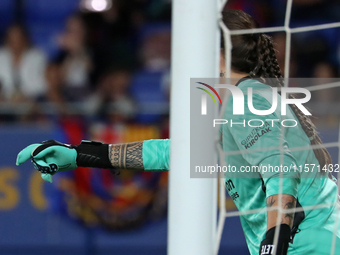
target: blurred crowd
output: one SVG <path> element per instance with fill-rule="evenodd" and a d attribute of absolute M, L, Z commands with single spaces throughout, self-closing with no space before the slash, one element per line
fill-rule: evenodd
<path fill-rule="evenodd" d="M 69 8 L 72 13 L 61 21 L 57 14 L 53 21 L 44 14 L 30 15 L 30 7 L 26 5 L 39 3 L 41 7 L 52 13 L 57 12 L 59 5 L 53 0 L 50 7 L 41 1 L 29 1 L 21 1 L 21 22 L 15 21 L 4 29 L 0 54 L 0 100 L 2 107 L 0 122 L 26 121 L 24 122 L 49 121 L 61 116 L 74 115 L 86 115 L 86 118 L 107 122 L 118 122 L 135 121 L 147 124 L 161 122 L 168 113 L 168 101 L 170 57 L 170 13 L 171 7 L 169 1 L 125 1 L 121 0 L 109 1 L 112 6 L 103 12 L 90 12 L 79 9 L 81 1 L 72 0 L 68 2 L 78 2 L 75 9 Z M 53 32 L 56 22 L 63 27 L 59 31 Z M 148 109 L 153 109 L 152 113 L 148 114 Z M 50 23 L 52 32 L 48 32 Z"/>
<path fill-rule="evenodd" d="M 134 0 L 128 1 L 120 0 L 108 1 L 112 4 L 109 9 L 102 12 L 89 12 L 80 9 L 80 0 L 61 1 L 19 0 L 14 2 L 21 3 L 11 7 L 18 9 L 13 17 L 2 23 L 9 25 L 0 31 L 2 46 L 0 50 L 0 123 L 23 121 L 25 122 L 49 121 L 62 116 L 84 116 L 91 120 L 116 123 L 132 122 L 145 124 L 162 123 L 167 119 L 170 83 L 170 36 L 171 0 Z M 308 32 L 293 34 L 291 46 L 290 77 L 338 78 L 340 68 L 340 29 L 334 28 Z M 298 27 L 340 21 L 340 3 L 335 0 L 295 0 L 292 9 L 290 27 Z M 283 25 L 286 12 L 286 1 L 280 0 L 229 0 L 227 7 L 242 9 L 256 18 L 262 27 Z M 272 34 L 277 50 L 277 54 L 280 65 L 284 71 L 285 47 L 285 33 Z M 316 95 L 317 100 L 324 102 L 335 102 L 340 94 L 338 90 L 326 90 Z M 6 0 L 0 3 L 0 9 L 5 7 Z M 60 10 L 61 14 L 55 14 Z"/>
<path fill-rule="evenodd" d="M 170 78 L 170 34 L 171 4 L 168 0 L 133 0 L 129 1 L 123 0 L 0 0 L 0 34 L 1 38 L 0 59 L 0 124 L 15 124 L 14 127 L 35 127 L 39 130 L 46 127 L 54 132 L 52 139 L 71 144 L 79 144 L 83 139 L 100 141 L 107 143 L 121 143 L 169 137 L 168 124 Z M 92 227 L 100 226 L 112 230 L 122 230 L 137 227 L 150 220 L 160 219 L 166 213 L 167 203 L 167 173 L 157 173 L 122 170 L 120 176 L 114 176 L 106 169 L 86 169 L 78 168 L 74 171 L 59 174 L 54 183 L 56 188 L 49 198 L 49 207 L 55 212 L 67 215 L 71 218 Z M 91 3 L 93 8 L 101 8 L 105 2 L 108 8 L 99 13 L 84 9 L 85 3 Z"/>

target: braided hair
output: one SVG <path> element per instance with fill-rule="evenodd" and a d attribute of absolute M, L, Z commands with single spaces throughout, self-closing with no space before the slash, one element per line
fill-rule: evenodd
<path fill-rule="evenodd" d="M 249 73 L 251 77 L 258 77 L 262 79 L 264 83 L 273 87 L 282 87 L 284 84 L 284 80 L 278 62 L 271 37 L 264 34 L 245 34 L 241 35 L 235 35 L 231 36 L 232 46 L 232 58 L 231 65 L 234 71 L 244 73 Z M 331 156 L 325 147 L 324 147 L 316 129 L 310 118 L 301 111 L 296 105 L 292 104 L 290 107 L 298 119 L 302 128 L 310 140 L 312 145 L 319 145 L 319 148 L 315 148 L 314 153 L 320 164 L 320 168 L 324 169 L 325 164 L 327 166 L 332 163 Z M 228 29 L 233 30 L 258 28 L 258 24 L 251 16 L 240 10 L 228 9 L 222 12 L 223 20 Z M 224 52 L 224 41 L 223 34 L 222 32 L 221 48 Z M 289 98 L 294 98 L 291 94 Z"/>

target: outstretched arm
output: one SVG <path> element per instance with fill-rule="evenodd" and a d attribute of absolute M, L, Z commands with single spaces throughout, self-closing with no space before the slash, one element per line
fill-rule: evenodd
<path fill-rule="evenodd" d="M 156 139 L 137 142 L 117 144 L 106 144 L 88 141 L 84 141 L 78 145 L 70 145 L 51 140 L 38 144 L 33 144 L 20 151 L 17 157 L 17 166 L 30 159 L 36 169 L 42 173 L 42 178 L 47 181 L 52 182 L 52 175 L 58 172 L 70 170 L 80 167 L 111 168 L 120 168 L 137 169 L 151 171 L 165 171 L 169 170 L 170 139 Z"/>

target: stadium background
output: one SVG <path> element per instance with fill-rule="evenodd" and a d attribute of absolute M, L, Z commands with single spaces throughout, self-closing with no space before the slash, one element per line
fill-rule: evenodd
<path fill-rule="evenodd" d="M 14 166 L 16 154 L 28 144 L 53 138 L 63 142 L 78 143 L 83 139 L 92 139 L 110 143 L 127 142 L 153 138 L 165 138 L 169 136 L 168 123 L 169 107 L 171 35 L 171 0 L 82 0 L 0 0 L 0 7 L 0 156 L 0 254 L 166 254 L 167 228 L 167 173 L 150 173 L 123 171 L 119 177 L 112 177 L 108 170 L 90 169 L 80 169 L 55 176 L 53 185 L 44 183 L 29 163 L 19 167 Z M 290 68 L 290 77 L 330 78 L 338 77 L 340 69 L 340 34 L 339 28 L 293 34 Z M 338 140 L 339 114 L 340 109 L 338 99 L 340 92 L 338 88 L 313 93 L 310 105 L 317 125 L 325 142 Z M 295 27 L 340 21 L 340 5 L 337 1 L 317 0 L 295 0 L 292 9 L 291 27 Z M 229 7 L 241 9 L 254 16 L 262 27 L 283 25 L 285 11 L 285 0 L 239 0 L 227 2 Z M 221 254 L 248 254 L 241 228 L 237 218 L 227 218 L 220 250 Z M 282 32 L 273 34 L 281 69 L 284 65 L 285 36 Z M 226 207 L 230 210 L 235 209 L 231 200 L 227 199 Z M 330 150 L 335 162 L 338 154 L 337 150 Z"/>

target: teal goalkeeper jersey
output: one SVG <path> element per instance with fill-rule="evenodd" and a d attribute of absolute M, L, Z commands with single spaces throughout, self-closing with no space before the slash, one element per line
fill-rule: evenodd
<path fill-rule="evenodd" d="M 271 87 L 253 79 L 242 79 L 237 86 L 244 92 L 244 115 L 233 115 L 233 100 L 231 96 L 226 106 L 224 117 L 229 122 L 221 126 L 223 150 L 227 153 L 225 159 L 227 166 L 233 167 L 234 171 L 230 171 L 226 173 L 225 187 L 241 213 L 240 219 L 249 250 L 252 255 L 259 254 L 259 246 L 265 235 L 267 228 L 266 198 L 280 193 L 292 195 L 297 199 L 304 212 L 295 215 L 296 219 L 302 220 L 292 242 L 289 246 L 288 254 L 330 254 L 332 245 L 333 231 L 336 236 L 335 254 L 340 254 L 340 227 L 335 228 L 336 216 L 336 209 L 333 204 L 338 201 L 337 185 L 320 168 L 319 163 L 312 149 L 297 150 L 296 148 L 310 146 L 310 140 L 305 133 L 293 111 L 287 106 L 287 116 L 281 116 L 281 100 L 279 94 L 276 112 L 268 115 L 255 115 L 248 108 L 248 97 L 247 90 L 250 86 L 253 90 L 253 107 L 258 110 L 269 110 L 272 105 L 272 91 Z M 283 127 L 282 120 L 285 126 L 297 125 L 293 127 Z M 320 209 L 313 207 L 324 204 Z"/>

